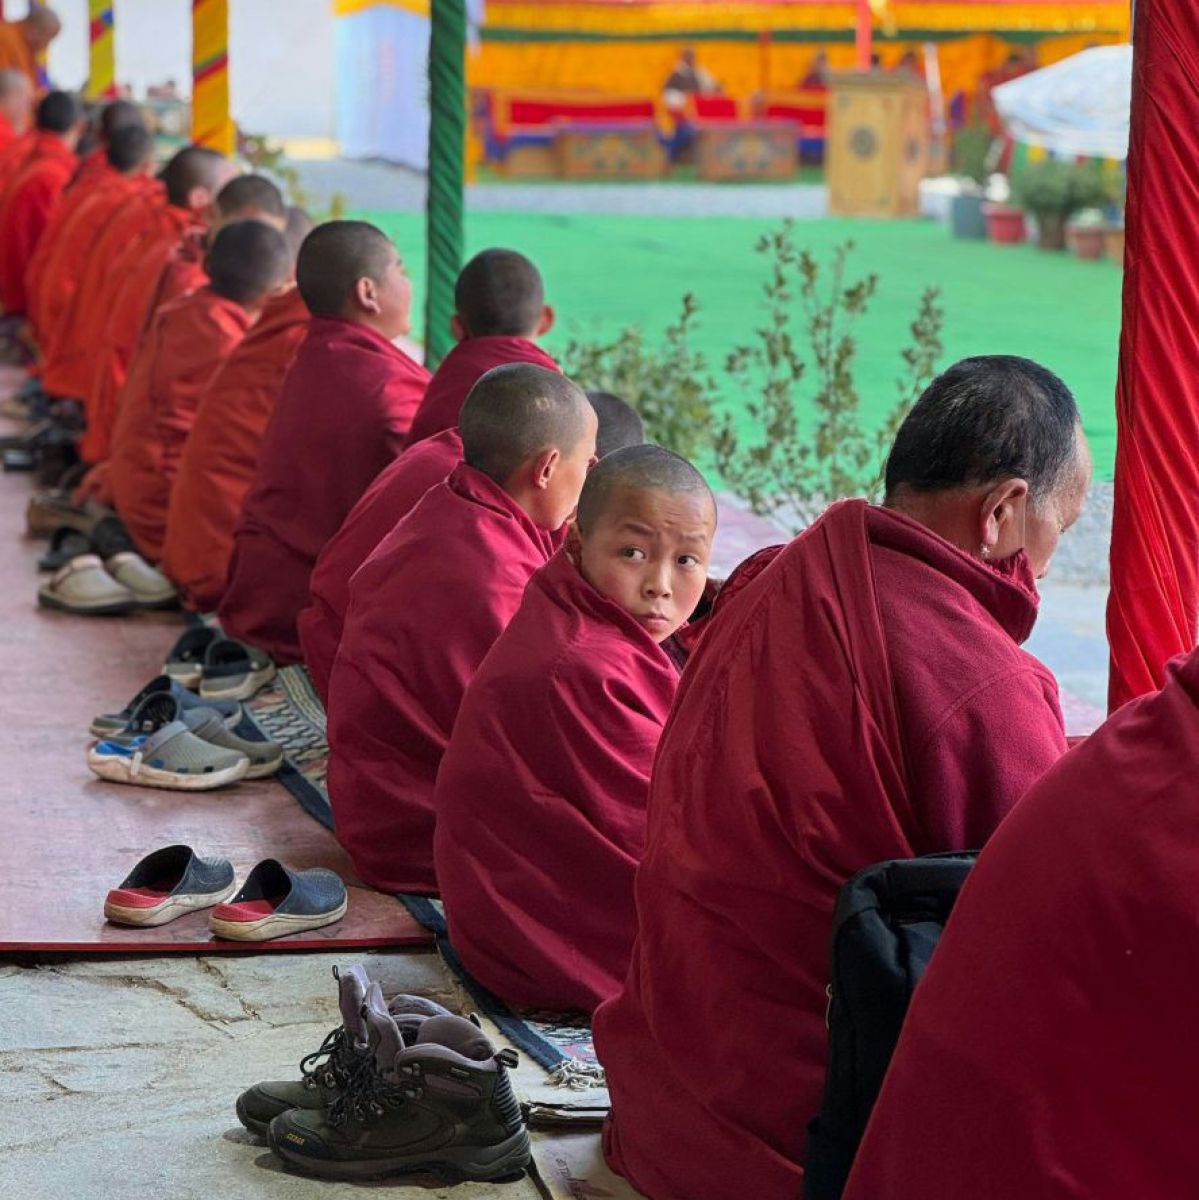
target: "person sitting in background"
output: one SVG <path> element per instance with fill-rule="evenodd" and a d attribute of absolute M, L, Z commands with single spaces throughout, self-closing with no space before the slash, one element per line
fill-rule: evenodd
<path fill-rule="evenodd" d="M 319 554 L 374 478 L 401 453 L 430 374 L 392 343 L 410 328 L 411 288 L 396 248 L 381 230 L 361 221 L 333 221 L 316 227 L 302 245 L 297 265 L 297 285 L 311 316 L 308 331 L 289 370 L 263 442 L 255 481 L 248 494 L 235 538 L 227 585 L 218 612 L 225 633 L 264 649 L 282 664 L 302 661 L 296 619 L 309 600 L 309 579 Z"/>
<path fill-rule="evenodd" d="M 801 79 L 798 84 L 799 89 L 823 89 L 828 86 L 830 71 L 827 52 L 821 50 L 814 57 L 806 73 Z"/>
<path fill-rule="evenodd" d="M 208 284 L 163 306 L 136 354 L 113 437 L 109 479 L 115 506 L 141 555 L 153 564 L 161 561 L 172 485 L 201 400 L 214 376 L 235 350 L 271 293 L 284 282 L 292 266 L 287 245 L 281 232 L 259 221 L 241 221 L 225 226 L 216 236 L 207 255 Z"/>
<path fill-rule="evenodd" d="M 488 370 L 507 363 L 524 362 L 557 371 L 557 364 L 534 343 L 553 323 L 553 311 L 545 304 L 542 278 L 533 263 L 515 251 L 492 248 L 475 256 L 463 269 L 456 283 L 452 329 L 458 343 L 438 366 L 412 422 L 407 450 L 377 476 L 322 552 L 311 575 L 309 603 L 297 621 L 304 660 L 319 694 L 327 702 L 329 677 L 340 638 L 352 574 L 430 487 L 445 480 L 461 459 L 461 442 L 456 433 L 460 412 L 473 386 Z M 434 449 L 425 450 L 425 441 L 435 441 Z"/>
<path fill-rule="evenodd" d="M 431 489 L 356 572 L 329 688 L 329 790 L 337 836 L 366 882 L 384 891 L 436 892 L 433 850 L 435 780 L 467 684 L 517 609 L 530 576 L 556 551 L 595 455 L 597 419 L 582 390 L 558 373 L 526 363 L 493 368 L 475 385 L 462 412 L 460 427 L 464 459 L 446 482 Z"/>
<path fill-rule="evenodd" d="M 253 483 L 263 440 L 285 377 L 305 335 L 310 314 L 294 282 L 294 263 L 301 244 L 314 225 L 304 210 L 292 208 L 285 233 L 292 267 L 287 284 L 268 299 L 257 322 L 214 378 L 203 397 L 172 488 L 162 568 L 179 590 L 186 607 L 199 612 L 215 611 L 223 597 L 234 541 L 234 532 L 247 494 Z"/>
<path fill-rule="evenodd" d="M 39 90 L 39 59 L 61 32 L 62 27 L 60 19 L 52 9 L 40 3 L 30 3 L 27 15 L 16 22 L 0 22 L 0 69 L 20 71 L 34 91 Z"/>
<path fill-rule="evenodd" d="M 590 1011 L 621 988 L 636 927 L 632 879 L 643 850 L 650 767 L 678 685 L 678 671 L 661 646 L 687 621 L 704 592 L 716 520 L 715 500 L 703 477 L 686 460 L 658 446 L 642 444 L 604 457 L 587 478 L 567 546 L 533 576 L 520 607 L 469 685 L 436 779 L 435 867 L 453 944 L 471 975 L 508 1004 L 538 1009 Z"/>
<path fill-rule="evenodd" d="M 84 127 L 83 109 L 77 97 L 67 92 L 55 91 L 47 94 L 38 104 L 35 120 L 35 138 L 25 163 L 5 192 L 0 207 L 0 301 L 6 314 L 24 317 L 27 313 L 28 299 L 25 282 L 27 268 L 77 166 L 75 150 Z"/>
<path fill-rule="evenodd" d="M 1065 752 L 1066 742 L 1055 679 L 1022 645 L 1037 619 L 1037 587 L 1061 535 L 1081 513 L 1092 469 L 1074 398 L 1058 377 L 1024 358 L 988 356 L 958 362 L 930 384 L 900 428 L 887 463 L 884 506 L 848 500 L 834 506 L 716 610 L 688 666 L 653 769 L 647 848 L 636 878 L 638 933 L 624 990 L 597 1011 L 593 1030 L 612 1099 L 605 1155 L 646 1196 L 714 1200 L 790 1200 L 802 1190 L 805 1129 L 820 1107 L 827 1053 L 826 992 L 832 914 L 840 887 L 857 871 L 883 860 L 980 847 L 1031 785 Z"/>
<path fill-rule="evenodd" d="M 913 1002 L 847 1185 L 845 1200 L 925 1200 L 968 1193 L 979 1200 L 1151 1197 L 1155 1200 L 1191 1200 L 1199 1173 L 1195 1089 L 1199 1060 L 1194 1014 L 1199 946 L 1194 884 L 1199 866 L 1199 808 L 1190 772 L 1199 754 L 1199 651 L 1171 663 L 1162 690 L 1127 704 L 1032 788 L 984 849 L 963 890 Z"/>

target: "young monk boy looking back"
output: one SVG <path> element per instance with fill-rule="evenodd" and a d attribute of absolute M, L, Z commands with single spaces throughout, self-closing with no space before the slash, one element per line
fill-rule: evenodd
<path fill-rule="evenodd" d="M 308 580 L 317 557 L 371 481 L 401 450 L 430 375 L 392 343 L 410 328 L 411 287 L 396 249 L 379 229 L 360 221 L 334 221 L 317 227 L 304 242 L 297 263 L 297 286 L 312 316 L 307 335 L 290 369 L 263 444 L 255 483 L 248 495 L 235 543 L 228 584 L 219 612 L 222 626 L 229 635 L 262 647 L 283 663 L 301 659 L 295 619 L 308 600 Z"/>
<path fill-rule="evenodd" d="M 586 481 L 568 545 L 534 575 L 518 611 L 469 685 L 436 780 L 435 866 L 454 945 L 478 981 L 511 1005 L 591 1011 L 618 990 L 627 971 L 636 925 L 632 878 L 644 847 L 650 768 L 678 684 L 678 671 L 660 645 L 685 623 L 704 591 L 716 520 L 715 502 L 703 478 L 686 460 L 656 445 L 642 445 L 616 452 L 599 462 Z"/>
<path fill-rule="evenodd" d="M 271 292 L 284 283 L 291 266 L 286 240 L 279 231 L 258 221 L 244 221 L 225 226 L 216 236 L 206 258 L 210 283 L 165 305 L 156 316 L 151 330 L 137 352 L 114 433 L 109 478 L 116 507 L 140 552 L 149 562 L 161 561 L 172 484 L 201 399 L 213 377 L 243 338 Z"/>
<path fill-rule="evenodd" d="M 532 340 L 549 329 L 554 316 L 544 301 L 542 278 L 533 263 L 515 251 L 495 249 L 480 252 L 462 270 L 455 288 L 456 313 L 451 323 L 458 344 L 441 362 L 415 415 L 408 445 L 412 451 L 421 444 L 422 452 L 413 459 L 407 451 L 380 472 L 321 554 L 310 581 L 311 600 L 299 619 L 302 652 L 319 693 L 327 701 L 328 681 L 343 624 L 351 576 L 426 490 L 446 478 L 461 459 L 461 442 L 457 435 L 458 418 L 471 388 L 488 371 L 505 363 L 526 362 L 556 371 L 558 366 Z M 435 454 L 422 444 L 436 438 L 442 439 Z"/>
<path fill-rule="evenodd" d="M 563 526 L 574 512 L 586 473 L 594 459 L 597 419 L 582 390 L 556 372 L 530 365 L 512 364 L 489 371 L 472 390 L 460 419 L 465 460 L 444 483 L 432 488 L 354 575 L 345 627 L 332 674 L 329 699 L 330 787 L 336 834 L 365 880 L 384 891 L 436 891 L 433 863 L 434 788 L 438 767 L 469 680 L 518 607 L 529 577 L 554 553 Z"/>

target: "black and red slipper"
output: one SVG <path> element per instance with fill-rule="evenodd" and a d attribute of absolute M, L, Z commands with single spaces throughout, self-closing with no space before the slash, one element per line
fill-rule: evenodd
<path fill-rule="evenodd" d="M 348 894 L 344 883 L 335 872 L 322 868 L 294 870 L 273 859 L 266 859 L 256 865 L 237 894 L 214 909 L 209 918 L 209 927 L 218 937 L 246 941 L 266 940 L 323 927 L 341 919 L 347 910 Z"/>
<path fill-rule="evenodd" d="M 187 845 L 174 845 L 154 851 L 139 862 L 119 886 L 109 891 L 104 906 L 104 913 L 108 920 L 118 924 L 139 927 L 160 926 L 188 913 L 216 906 L 236 892 L 236 879 L 232 864 L 225 858 L 201 858 Z"/>

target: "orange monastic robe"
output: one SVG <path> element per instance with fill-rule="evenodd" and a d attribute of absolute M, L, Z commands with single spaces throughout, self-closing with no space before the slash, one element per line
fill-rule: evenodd
<path fill-rule="evenodd" d="M 83 398 L 90 380 L 91 356 L 98 341 L 107 310 L 103 306 L 116 282 L 113 272 L 116 261 L 135 246 L 140 246 L 151 230 L 159 227 L 168 208 L 161 184 L 133 196 L 111 216 L 106 225 L 96 230 L 97 236 L 86 256 L 74 295 L 62 316 L 62 336 L 52 348 L 44 367 L 44 383 L 47 391 L 55 395 Z"/>
<path fill-rule="evenodd" d="M 114 174 L 89 191 L 52 239 L 45 239 L 47 258 L 40 270 L 33 297 L 31 311 L 47 375 L 57 373 L 60 377 L 65 345 L 72 341 L 75 298 L 109 227 L 127 206 L 159 191 L 160 185 L 146 176 L 131 177 Z M 60 388 L 55 394 L 67 394 Z"/>
<path fill-rule="evenodd" d="M 186 605 L 198 611 L 216 610 L 225 589 L 236 527 L 246 495 L 254 482 L 263 440 L 285 376 L 306 331 L 309 313 L 295 287 L 267 303 L 260 319 L 213 380 L 204 398 L 181 460 L 172 490 L 163 558 L 164 571 L 180 589 Z"/>
<path fill-rule="evenodd" d="M 129 364 L 145 328 L 152 301 L 164 304 L 206 283 L 207 277 L 200 262 L 184 260 L 185 270 L 164 271 L 179 242 L 196 237 L 191 214 L 171 207 L 165 211 L 176 216 L 175 224 L 165 223 L 160 230 L 114 263 L 116 283 L 107 294 L 107 319 L 93 352 L 90 382 L 83 395 L 89 428 L 81 444 L 85 461 L 97 462 L 116 420 L 121 391 L 127 379 Z"/>
<path fill-rule="evenodd" d="M 138 349 L 113 435 L 108 479 L 117 509 L 140 553 L 150 561 L 161 560 L 172 484 L 202 398 L 212 380 L 247 333 L 252 319 L 242 306 L 206 287 L 166 304 L 156 316 L 147 336 Z"/>
<path fill-rule="evenodd" d="M 37 63 L 33 53 L 21 34 L 18 22 L 0 22 L 0 70 L 17 70 L 27 75 L 36 90 L 39 86 Z"/>
<path fill-rule="evenodd" d="M 26 271 L 46 228 L 77 165 L 75 151 L 58 135 L 44 132 L 37 136 L 32 152 L 0 203 L 0 301 L 8 314 L 24 315 L 27 308 Z"/>
<path fill-rule="evenodd" d="M 117 180 L 123 177 L 104 161 L 103 170 L 89 168 L 85 173 L 82 165 L 65 190 L 26 269 L 25 282 L 27 297 L 27 314 L 39 338 L 44 337 L 43 286 L 48 265 L 56 258 L 61 242 L 76 216 L 93 198 L 112 188 Z"/>

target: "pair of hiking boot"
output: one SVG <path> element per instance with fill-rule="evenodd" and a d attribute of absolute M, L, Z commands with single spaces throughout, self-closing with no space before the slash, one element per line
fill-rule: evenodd
<path fill-rule="evenodd" d="M 529 1138 L 507 1070 L 517 1063 L 514 1050 L 496 1050 L 477 1025 L 420 996 L 398 995 L 388 1005 L 361 965 L 335 972 L 343 1024 L 329 1035 L 319 1049 L 302 1060 L 300 1081 L 259 1083 L 237 1098 L 237 1117 L 248 1130 L 266 1137 L 271 1150 L 287 1165 L 311 1175 L 332 1179 L 363 1180 L 403 1174 L 435 1174 L 451 1182 L 466 1180 L 495 1181 L 519 1176 L 530 1160 Z"/>

